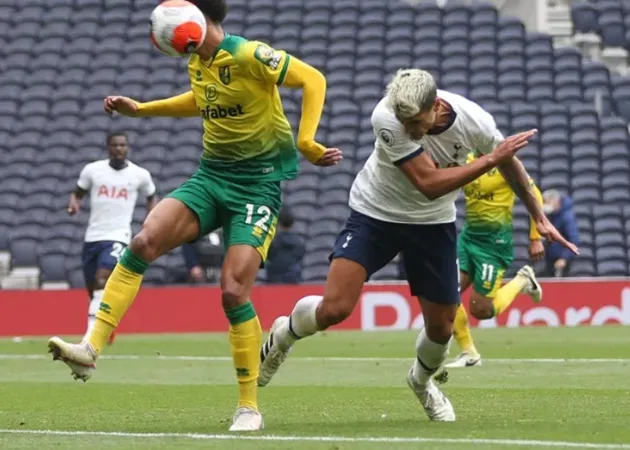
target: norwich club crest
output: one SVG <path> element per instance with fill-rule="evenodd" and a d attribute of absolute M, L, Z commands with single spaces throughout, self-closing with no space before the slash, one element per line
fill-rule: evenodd
<path fill-rule="evenodd" d="M 221 81 L 224 85 L 228 85 L 231 81 L 231 74 L 230 67 L 228 66 L 223 66 L 219 67 L 219 76 Z"/>

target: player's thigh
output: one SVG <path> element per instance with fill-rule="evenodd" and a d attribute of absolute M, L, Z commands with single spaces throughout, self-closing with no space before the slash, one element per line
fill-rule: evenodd
<path fill-rule="evenodd" d="M 152 260 L 184 243 L 190 242 L 199 236 L 206 234 L 220 226 L 216 203 L 213 193 L 215 181 L 210 175 L 199 168 L 190 178 L 156 205 L 145 221 L 141 233 L 132 241 L 131 248 L 135 253 L 138 246 L 144 246 L 149 248 L 147 258 Z"/>
<path fill-rule="evenodd" d="M 186 205 L 176 198 L 165 198 L 158 203 L 145 220 L 142 230 L 132 240 L 129 247 L 132 252 L 148 262 L 152 262 L 160 256 L 177 247 L 196 238 L 199 234 L 199 222 L 195 213 Z"/>
<path fill-rule="evenodd" d="M 266 259 L 270 245 L 275 235 L 282 194 L 280 182 L 237 183 L 226 180 L 221 180 L 215 192 L 219 217 L 223 227 L 225 245 L 227 249 L 222 269 L 221 282 L 224 308 L 228 309 L 248 301 L 252 285 L 254 284 L 259 267 Z"/>
<path fill-rule="evenodd" d="M 328 274 L 324 295 L 321 305 L 318 310 L 318 325 L 326 327 L 331 326 L 344 320 L 353 312 L 359 300 L 362 288 L 368 276 L 368 272 L 364 266 L 353 260 L 347 259 L 343 257 L 333 258 Z"/>
<path fill-rule="evenodd" d="M 352 210 L 345 226 L 336 238 L 330 258 L 332 263 L 329 271 L 324 301 L 331 305 L 330 310 L 337 310 L 338 314 L 350 314 L 359 298 L 361 289 L 364 283 L 376 272 L 392 261 L 401 249 L 400 243 L 398 238 L 400 225 L 379 221 Z"/>
<path fill-rule="evenodd" d="M 404 253 L 407 275 L 412 295 L 418 297 L 422 307 L 427 333 L 431 339 L 440 342 L 448 339 L 452 333 L 452 325 L 460 302 L 459 281 L 459 268 L 457 258 L 456 231 L 454 223 L 434 225 L 419 225 L 410 230 Z"/>
<path fill-rule="evenodd" d="M 460 301 L 459 288 L 459 278 L 460 274 L 457 254 L 456 231 L 454 223 L 431 225 L 409 225 L 405 237 L 405 246 L 403 252 L 406 272 L 412 295 L 423 298 L 434 303 L 443 304 L 453 304 L 457 305 Z"/>
<path fill-rule="evenodd" d="M 503 281 L 504 275 L 512 260 L 512 249 L 511 244 L 507 245 L 493 245 L 483 242 L 471 242 L 470 246 L 471 264 L 473 268 L 473 274 L 472 278 L 473 290 L 479 295 L 490 299 L 494 298 Z"/>
<path fill-rule="evenodd" d="M 237 183 L 228 181 L 223 181 L 220 188 L 217 192 L 217 205 L 224 232 L 224 242 L 227 250 L 234 246 L 249 246 L 256 250 L 259 256 L 258 263 L 266 261 L 270 244 L 275 236 L 278 217 L 281 206 L 282 192 L 280 182 Z"/>

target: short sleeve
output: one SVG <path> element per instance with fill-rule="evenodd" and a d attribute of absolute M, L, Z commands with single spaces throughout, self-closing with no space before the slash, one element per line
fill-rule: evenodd
<path fill-rule="evenodd" d="M 86 191 L 90 189 L 92 185 L 92 172 L 91 167 L 88 163 L 82 170 L 79 177 L 77 184 L 78 187 L 83 190 Z"/>
<path fill-rule="evenodd" d="M 476 150 L 483 154 L 491 153 L 504 139 L 504 137 L 497 127 L 494 118 L 488 113 L 484 113 L 479 119 L 479 128 L 477 138 Z"/>
<path fill-rule="evenodd" d="M 290 62 L 290 56 L 284 51 L 275 49 L 263 43 L 259 42 L 248 41 L 239 49 L 238 62 L 246 67 L 247 69 L 255 78 L 263 80 L 270 84 L 277 85 L 281 85 L 286 76 Z"/>
<path fill-rule="evenodd" d="M 410 140 L 405 132 L 401 123 L 393 117 L 381 112 L 375 111 L 372 117 L 372 123 L 378 144 L 385 152 L 394 165 L 398 166 L 421 154 L 424 150 L 420 143 Z"/>
<path fill-rule="evenodd" d="M 140 191 L 144 196 L 149 197 L 155 195 L 156 191 L 156 187 L 152 179 L 151 175 L 149 171 L 143 168 L 142 173 L 142 181 L 140 185 Z"/>

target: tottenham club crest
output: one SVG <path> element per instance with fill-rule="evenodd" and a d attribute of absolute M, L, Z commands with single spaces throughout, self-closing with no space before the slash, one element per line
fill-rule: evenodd
<path fill-rule="evenodd" d="M 231 75 L 230 66 L 222 66 L 220 67 L 219 68 L 219 76 L 221 81 L 224 85 L 228 85 L 231 81 Z"/>

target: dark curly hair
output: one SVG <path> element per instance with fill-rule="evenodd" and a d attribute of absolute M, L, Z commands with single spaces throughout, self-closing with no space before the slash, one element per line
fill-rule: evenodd
<path fill-rule="evenodd" d="M 213 23 L 217 24 L 221 24 L 224 20 L 227 14 L 227 5 L 225 0 L 188 0 L 192 3 L 198 7 L 206 17 L 210 19 Z"/>

